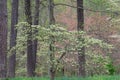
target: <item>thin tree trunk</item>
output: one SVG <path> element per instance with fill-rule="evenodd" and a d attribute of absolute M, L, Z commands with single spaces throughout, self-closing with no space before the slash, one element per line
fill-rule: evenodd
<path fill-rule="evenodd" d="M 36 37 L 34 41 L 33 39 L 33 67 L 34 73 L 35 75 L 36 62 L 37 46 L 38 42 L 37 38 Z M 34 25 L 38 25 L 39 23 L 39 12 L 40 4 L 40 0 L 35 0 L 35 14 L 34 21 Z M 37 27 L 34 31 L 34 35 L 37 35 L 38 34 L 38 30 Z"/>
<path fill-rule="evenodd" d="M 5 78 L 6 76 L 7 70 L 6 66 L 7 68 L 6 64 L 7 65 L 6 61 L 7 59 L 7 0 L 0 0 L 0 78 Z"/>
<path fill-rule="evenodd" d="M 48 5 L 49 17 L 49 24 L 52 25 L 50 24 L 55 24 L 54 11 L 54 0 L 48 0 L 49 5 Z"/>
<path fill-rule="evenodd" d="M 64 65 L 61 69 L 62 76 L 65 76 L 65 72 Z"/>
<path fill-rule="evenodd" d="M 77 0 L 77 7 L 81 7 L 82 8 L 77 8 L 77 22 L 78 20 L 77 29 L 79 31 L 84 31 L 84 15 L 83 4 L 83 0 Z M 83 47 L 82 46 L 81 50 L 78 51 L 78 61 L 79 67 L 79 71 L 78 75 L 84 77 L 85 75 L 85 48 Z M 80 39 L 80 38 L 81 37 L 77 38 Z"/>
<path fill-rule="evenodd" d="M 54 67 L 51 67 L 50 70 L 50 80 L 55 80 L 55 72 Z"/>
<path fill-rule="evenodd" d="M 11 49 L 16 46 L 16 43 L 17 31 L 15 26 L 18 22 L 18 9 L 19 1 L 17 0 L 12 0 L 12 10 L 11 23 L 11 31 L 10 35 L 11 33 L 10 40 L 10 49 Z M 8 65 L 8 77 L 15 77 L 15 72 L 16 58 L 16 50 L 15 49 L 11 51 L 11 55 L 9 56 Z"/>
<path fill-rule="evenodd" d="M 27 25 L 27 75 L 30 77 L 34 76 L 34 72 L 33 65 L 34 64 L 33 59 L 33 47 L 32 43 L 33 45 L 32 36 L 32 26 L 31 28 L 32 23 L 31 10 L 31 0 L 25 0 L 25 12 L 26 20 L 29 25 L 28 27 Z"/>
<path fill-rule="evenodd" d="M 51 36 L 51 43 L 49 47 L 50 53 L 50 57 L 49 55 L 51 63 L 50 64 L 50 71 L 49 69 L 50 76 L 50 80 L 54 80 L 55 78 L 55 71 L 56 73 L 54 66 L 54 61 L 53 63 L 54 57 L 54 47 L 52 46 L 54 43 L 54 38 L 55 37 Z M 49 19 L 49 23 L 50 25 L 55 24 L 54 12 L 54 8 L 53 3 L 54 5 L 54 0 L 48 0 L 48 7 Z"/>

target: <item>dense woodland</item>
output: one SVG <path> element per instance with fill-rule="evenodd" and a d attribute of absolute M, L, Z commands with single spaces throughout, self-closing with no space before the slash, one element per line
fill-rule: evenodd
<path fill-rule="evenodd" d="M 25 77 L 40 77 L 49 76 L 49 80 L 55 80 L 55 77 L 70 76 L 77 76 L 80 78 L 89 76 L 100 75 L 114 75 L 120 73 L 120 50 L 119 52 L 120 46 L 120 8 L 119 3 L 120 5 L 120 0 L 0 0 L 0 79 L 7 78 L 13 78 L 22 76 Z"/>

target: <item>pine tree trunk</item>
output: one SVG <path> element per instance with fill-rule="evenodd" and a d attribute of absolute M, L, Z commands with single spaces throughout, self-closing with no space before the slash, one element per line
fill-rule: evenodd
<path fill-rule="evenodd" d="M 37 46 L 38 42 L 37 38 L 36 37 L 34 41 L 33 39 L 33 67 L 34 73 L 35 75 L 36 62 Z M 38 25 L 39 23 L 39 12 L 40 4 L 40 0 L 35 0 L 35 14 L 34 21 L 34 25 Z M 35 29 L 33 34 L 36 35 L 38 34 L 38 29 L 37 28 Z"/>
<path fill-rule="evenodd" d="M 33 65 L 34 64 L 33 59 L 34 61 L 33 56 L 33 47 L 32 34 L 32 26 L 31 28 L 32 23 L 31 10 L 31 0 L 25 0 L 25 12 L 26 20 L 29 25 L 28 27 L 27 25 L 27 75 L 30 77 L 34 76 L 34 72 Z"/>
<path fill-rule="evenodd" d="M 7 70 L 6 65 L 7 65 L 6 61 L 7 57 L 7 0 L 0 0 L 0 78 L 5 78 L 6 76 Z"/>
<path fill-rule="evenodd" d="M 10 35 L 11 33 L 10 40 L 10 49 L 11 49 L 16 46 L 16 43 L 17 31 L 15 26 L 18 22 L 18 9 L 19 1 L 17 0 L 12 0 L 12 10 L 11 23 L 11 31 Z M 16 61 L 16 50 L 14 50 L 16 49 L 12 50 L 10 56 L 9 55 L 8 66 L 8 77 L 15 77 L 15 73 Z"/>
<path fill-rule="evenodd" d="M 84 13 L 83 4 L 83 0 L 77 0 L 77 8 L 78 6 L 77 11 L 77 22 L 78 20 L 77 29 L 79 31 L 84 31 Z M 78 51 L 78 58 L 79 70 L 78 74 L 81 78 L 81 76 L 84 77 L 85 75 L 85 48 L 83 47 L 82 46 L 81 50 Z M 80 38 L 81 37 L 77 38 L 80 39 Z"/>

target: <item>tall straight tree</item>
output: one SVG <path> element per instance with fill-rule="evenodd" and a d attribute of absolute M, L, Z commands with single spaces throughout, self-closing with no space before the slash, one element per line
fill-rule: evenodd
<path fill-rule="evenodd" d="M 12 0 L 12 8 L 11 21 L 11 26 L 10 39 L 10 49 L 11 49 L 16 46 L 16 43 L 17 31 L 15 27 L 15 26 L 18 22 L 18 10 L 19 0 Z M 11 55 L 9 56 L 8 65 L 8 77 L 15 77 L 15 72 L 16 58 L 16 51 L 14 48 L 11 52 Z"/>
<path fill-rule="evenodd" d="M 7 73 L 6 69 L 7 70 L 6 66 L 7 64 L 6 65 L 7 60 L 6 62 L 7 58 L 7 0 L 0 0 L 0 78 L 5 78 L 6 76 L 6 71 Z"/>
<path fill-rule="evenodd" d="M 34 76 L 34 71 L 33 66 L 34 62 L 33 59 L 34 61 L 33 56 L 33 47 L 32 34 L 32 26 L 31 28 L 32 22 L 31 9 L 31 0 L 25 0 L 25 12 L 26 20 L 29 25 L 27 27 L 27 75 L 31 77 Z"/>
<path fill-rule="evenodd" d="M 80 31 L 84 31 L 84 13 L 83 4 L 83 0 L 77 0 L 77 23 L 78 21 L 77 26 L 77 30 Z M 85 49 L 83 46 L 80 50 L 79 48 L 78 54 L 78 58 L 79 70 L 78 75 L 84 77 L 85 75 Z M 80 37 L 77 38 L 80 39 Z"/>
<path fill-rule="evenodd" d="M 51 42 L 49 48 L 50 52 L 50 56 L 49 56 L 51 64 L 50 62 L 50 71 L 49 69 L 50 76 L 50 80 L 54 80 L 55 76 L 54 61 L 53 63 L 54 57 L 54 47 L 52 46 L 54 43 L 53 39 L 55 38 L 52 36 L 51 37 Z M 49 21 L 49 25 L 51 25 L 55 24 L 54 11 L 54 0 L 48 0 L 48 7 Z"/>
<path fill-rule="evenodd" d="M 39 23 L 39 12 L 40 4 L 40 0 L 35 0 L 35 9 L 34 13 L 35 11 L 34 20 L 34 25 L 38 25 Z M 38 41 L 36 37 L 33 41 L 33 62 L 34 60 L 33 65 L 34 72 L 35 72 L 36 65 L 36 61 L 37 47 Z M 35 29 L 33 34 L 37 35 L 38 33 L 38 29 L 37 28 Z M 34 74 L 35 74 L 36 73 L 34 73 Z"/>

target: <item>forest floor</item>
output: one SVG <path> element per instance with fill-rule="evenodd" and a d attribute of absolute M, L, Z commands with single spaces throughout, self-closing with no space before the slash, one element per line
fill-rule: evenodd
<path fill-rule="evenodd" d="M 58 77 L 54 80 L 120 80 L 120 75 L 115 75 L 113 76 L 99 76 L 89 77 L 83 78 L 73 77 L 69 78 L 71 77 Z M 32 78 L 22 77 L 16 77 L 18 78 L 10 79 L 5 79 L 8 80 L 49 80 L 49 77 L 36 77 Z"/>

